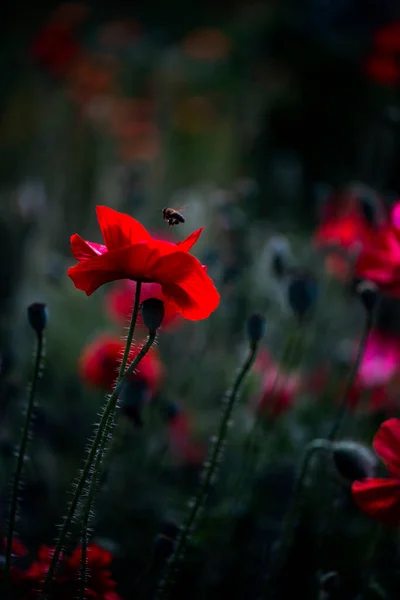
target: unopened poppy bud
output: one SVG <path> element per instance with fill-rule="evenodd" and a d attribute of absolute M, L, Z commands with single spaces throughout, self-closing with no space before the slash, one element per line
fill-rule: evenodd
<path fill-rule="evenodd" d="M 145 325 L 149 330 L 153 332 L 157 330 L 160 326 L 163 320 L 165 312 L 164 303 L 162 300 L 155 298 L 150 298 L 143 301 L 141 305 L 141 312 L 143 321 Z"/>
<path fill-rule="evenodd" d="M 46 326 L 48 318 L 48 313 L 47 306 L 43 303 L 33 303 L 27 308 L 28 320 L 30 325 L 38 335 L 41 335 Z"/>
<path fill-rule="evenodd" d="M 290 307 L 299 320 L 302 320 L 311 313 L 315 306 L 318 294 L 318 284 L 316 279 L 313 274 L 303 270 L 297 270 L 292 272 L 288 286 L 288 301 Z"/>
<path fill-rule="evenodd" d="M 339 474 L 347 483 L 352 484 L 354 481 L 374 476 L 377 464 L 377 459 L 375 455 L 370 449 L 359 443 L 352 441 L 341 441 L 334 444 L 333 449 L 333 460 L 336 468 Z"/>
<path fill-rule="evenodd" d="M 247 324 L 247 332 L 249 340 L 251 344 L 256 344 L 263 338 L 265 331 L 265 320 L 263 316 L 257 313 L 253 313 L 248 319 Z"/>
<path fill-rule="evenodd" d="M 375 309 L 378 302 L 379 296 L 379 292 L 377 286 L 372 282 L 367 280 L 363 280 L 356 285 L 356 291 L 368 315 L 372 315 Z"/>

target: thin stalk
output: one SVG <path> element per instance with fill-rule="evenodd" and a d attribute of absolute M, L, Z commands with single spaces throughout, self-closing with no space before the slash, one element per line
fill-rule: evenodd
<path fill-rule="evenodd" d="M 114 416 L 112 411 L 107 421 L 102 436 L 94 465 L 92 470 L 92 474 L 89 485 L 87 500 L 84 511 L 82 523 L 81 542 L 81 579 L 80 600 L 84 600 L 85 594 L 87 558 L 88 528 L 91 510 L 97 484 L 97 474 L 105 453 L 105 447 L 112 424 Z M 132 343 L 140 306 L 141 281 L 137 281 L 135 291 L 133 308 L 124 352 L 120 366 L 116 384 L 117 386 L 124 374 Z"/>
<path fill-rule="evenodd" d="M 328 440 L 333 441 L 335 440 L 340 430 L 346 415 L 348 404 L 348 396 L 357 375 L 364 352 L 366 343 L 373 324 L 373 320 L 370 315 L 367 315 L 360 342 L 358 348 L 357 355 L 349 374 L 347 381 L 337 413 L 332 425 L 332 427 L 327 437 Z"/>
<path fill-rule="evenodd" d="M 295 358 L 298 347 L 302 339 L 303 328 L 298 327 L 293 338 L 288 341 L 285 345 L 281 359 L 276 372 L 269 396 L 271 400 L 274 398 L 280 379 L 286 369 L 289 373 L 293 366 L 293 359 Z M 247 437 L 244 444 L 245 460 L 245 468 L 246 466 L 246 454 L 250 454 L 249 458 L 252 458 L 256 451 L 257 438 L 260 428 L 260 419 L 257 419 Z"/>
<path fill-rule="evenodd" d="M 175 549 L 168 563 L 166 576 L 159 590 L 158 598 L 168 597 L 169 588 L 173 574 L 181 558 L 181 555 L 186 546 L 188 537 L 195 521 L 202 506 L 220 459 L 222 446 L 226 438 L 231 416 L 237 397 L 239 389 L 246 375 L 250 369 L 254 361 L 258 347 L 257 343 L 250 346 L 248 357 L 240 370 L 232 388 L 227 394 L 226 399 L 226 407 L 224 411 L 215 443 L 203 477 L 202 484 L 196 496 L 192 507 L 188 515 L 179 538 Z"/>
<path fill-rule="evenodd" d="M 29 436 L 30 426 L 33 411 L 35 404 L 35 397 L 39 375 L 42 356 L 43 344 L 43 334 L 38 332 L 37 337 L 36 351 L 32 378 L 24 427 L 17 459 L 17 463 L 14 478 L 11 503 L 9 522 L 5 555 L 5 568 L 4 575 L 5 589 L 7 590 L 9 584 L 13 537 L 17 511 L 18 499 L 18 494 L 20 483 Z"/>
<path fill-rule="evenodd" d="M 42 597 L 47 588 L 52 580 L 62 548 L 85 484 L 91 469 L 100 445 L 102 438 L 104 429 L 110 416 L 116 408 L 116 404 L 123 385 L 127 376 L 132 373 L 149 350 L 154 342 L 156 337 L 156 331 L 149 333 L 146 343 L 132 362 L 118 383 L 109 398 L 106 405 L 97 428 L 94 439 L 89 451 L 80 476 L 71 502 L 56 545 L 43 586 Z"/>
<path fill-rule="evenodd" d="M 327 451 L 331 451 L 331 442 L 325 439 L 314 439 L 307 447 L 304 453 L 296 479 L 291 501 L 289 508 L 284 519 L 281 537 L 278 543 L 277 549 L 270 568 L 269 580 L 271 580 L 276 573 L 278 573 L 283 564 L 287 551 L 292 539 L 294 527 L 296 522 L 298 512 L 301 505 L 302 498 L 302 494 L 305 478 L 307 474 L 310 462 L 315 453 L 321 450 Z"/>
<path fill-rule="evenodd" d="M 296 522 L 297 516 L 302 500 L 302 492 L 310 461 L 315 451 L 322 449 L 331 451 L 332 447 L 332 442 L 336 439 L 346 414 L 347 408 L 347 400 L 349 392 L 353 384 L 359 368 L 364 351 L 367 339 L 373 324 L 373 318 L 368 313 L 365 323 L 356 358 L 350 372 L 336 418 L 334 420 L 333 425 L 327 439 L 317 439 L 310 443 L 307 447 L 301 463 L 294 490 L 292 497 L 291 504 L 284 521 L 281 538 L 278 546 L 277 553 L 273 561 L 271 568 L 271 573 L 269 579 L 278 572 L 282 565 L 292 538 L 293 532 Z"/>

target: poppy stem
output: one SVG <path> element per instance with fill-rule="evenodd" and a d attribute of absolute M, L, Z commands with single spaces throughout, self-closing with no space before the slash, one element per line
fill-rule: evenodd
<path fill-rule="evenodd" d="M 232 387 L 226 394 L 224 398 L 225 409 L 224 409 L 217 436 L 213 445 L 209 459 L 204 463 L 204 472 L 202 478 L 202 483 L 196 496 L 190 504 L 191 508 L 177 540 L 175 549 L 168 562 L 166 575 L 160 585 L 157 596 L 159 599 L 168 597 L 173 577 L 182 558 L 187 544 L 188 538 L 192 530 L 194 524 L 203 505 L 210 486 L 213 482 L 217 468 L 221 462 L 224 444 L 230 425 L 231 416 L 237 399 L 240 387 L 246 375 L 250 369 L 255 359 L 258 348 L 258 342 L 251 344 L 247 358 L 240 370 Z"/>
<path fill-rule="evenodd" d="M 269 395 L 271 402 L 273 402 L 275 394 L 278 388 L 278 385 L 286 368 L 289 373 L 296 361 L 296 356 L 302 340 L 304 329 L 301 325 L 298 325 L 293 336 L 288 339 L 283 350 L 282 356 L 273 381 Z M 244 450 L 245 454 L 244 459 L 244 471 L 248 472 L 254 465 L 252 458 L 256 460 L 257 442 L 257 438 L 260 434 L 260 428 L 261 420 L 259 417 L 255 422 L 244 443 Z M 250 454 L 249 459 L 251 464 L 246 464 L 246 454 Z M 273 408 L 271 412 L 273 413 Z"/>
<path fill-rule="evenodd" d="M 37 336 L 35 357 L 32 380 L 30 388 L 26 416 L 19 449 L 16 468 L 13 485 L 10 511 L 5 556 L 4 582 L 5 590 L 7 590 L 10 582 L 10 574 L 13 538 L 17 511 L 18 499 L 18 495 L 20 484 L 26 453 L 29 436 L 31 421 L 35 404 L 35 399 L 37 384 L 39 378 L 41 365 L 44 341 L 42 332 L 37 332 Z"/>
<path fill-rule="evenodd" d="M 350 371 L 342 397 L 338 410 L 330 431 L 327 437 L 328 440 L 333 441 L 336 439 L 343 424 L 346 415 L 348 403 L 348 397 L 357 375 L 364 352 L 368 337 L 373 325 L 373 319 L 370 314 L 367 314 L 360 342 L 358 348 L 357 355 Z"/>
<path fill-rule="evenodd" d="M 89 523 L 94 497 L 98 484 L 98 473 L 105 454 L 105 448 L 108 438 L 111 433 L 114 416 L 112 411 L 104 428 L 104 429 L 91 473 L 87 494 L 87 498 L 82 521 L 81 544 L 81 583 L 79 600 L 84 600 L 85 596 L 86 579 L 87 559 L 88 531 Z M 120 366 L 116 386 L 120 382 L 125 372 L 126 366 L 130 352 L 140 306 L 140 299 L 142 282 L 137 280 L 135 292 L 133 308 L 123 356 Z"/>
<path fill-rule="evenodd" d="M 304 483 L 311 460 L 316 452 L 323 450 L 330 452 L 332 447 L 331 442 L 325 439 L 315 439 L 309 443 L 303 455 L 297 475 L 290 505 L 283 522 L 282 533 L 276 548 L 275 555 L 272 559 L 268 580 L 271 581 L 280 571 L 283 566 L 285 558 L 293 536 L 293 531 L 297 520 L 297 516 L 302 504 L 302 494 Z"/>
<path fill-rule="evenodd" d="M 93 442 L 90 448 L 79 478 L 66 516 L 60 532 L 44 583 L 42 591 L 42 598 L 52 580 L 59 558 L 65 540 L 86 482 L 91 470 L 103 438 L 103 433 L 109 419 L 116 407 L 117 401 L 125 380 L 136 368 L 153 344 L 156 338 L 156 331 L 150 331 L 147 341 L 135 358 L 126 370 L 123 376 L 118 382 L 114 390 L 108 400 L 96 430 Z"/>

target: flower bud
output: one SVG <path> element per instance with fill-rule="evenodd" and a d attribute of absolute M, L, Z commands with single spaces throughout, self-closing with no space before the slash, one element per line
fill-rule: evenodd
<path fill-rule="evenodd" d="M 141 312 L 143 321 L 145 325 L 151 332 L 155 332 L 160 326 L 163 320 L 165 312 L 164 306 L 164 302 L 162 300 L 155 298 L 150 298 L 143 301 L 141 305 Z"/>
<path fill-rule="evenodd" d="M 288 286 L 288 299 L 289 305 L 295 315 L 301 321 L 311 313 L 315 306 L 318 294 L 318 284 L 316 279 L 313 274 L 307 271 L 298 269 L 300 270 L 294 270 L 291 274 Z"/>
<path fill-rule="evenodd" d="M 334 444 L 333 449 L 333 460 L 336 468 L 339 474 L 348 484 L 352 484 L 354 481 L 374 476 L 377 465 L 377 459 L 374 453 L 367 447 L 359 443 L 352 441 L 341 441 Z"/>
<path fill-rule="evenodd" d="M 368 316 L 372 315 L 377 305 L 379 298 L 379 292 L 377 286 L 373 282 L 366 280 L 361 280 L 356 286 L 356 291 L 366 311 Z"/>
<path fill-rule="evenodd" d="M 247 324 L 247 332 L 249 340 L 251 344 L 256 344 L 263 338 L 265 331 L 265 320 L 263 316 L 257 313 L 253 313 L 248 319 Z"/>
<path fill-rule="evenodd" d="M 37 335 L 41 335 L 46 326 L 48 318 L 48 312 L 46 304 L 42 303 L 34 303 L 29 306 L 27 310 L 28 318 L 29 323 L 32 328 L 37 334 Z"/>

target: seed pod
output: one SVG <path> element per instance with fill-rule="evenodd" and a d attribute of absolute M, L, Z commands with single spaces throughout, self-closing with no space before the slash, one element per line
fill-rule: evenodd
<path fill-rule="evenodd" d="M 42 303 L 33 303 L 28 307 L 27 311 L 28 317 L 28 321 L 33 330 L 38 334 L 36 335 L 41 335 L 46 326 L 48 319 L 48 312 L 46 304 Z"/>
<path fill-rule="evenodd" d="M 296 317 L 301 321 L 302 321 L 311 314 L 315 306 L 318 295 L 318 283 L 314 275 L 310 272 L 304 269 L 296 269 L 291 272 L 288 287 L 288 299 L 289 305 Z"/>
<path fill-rule="evenodd" d="M 165 312 L 164 303 L 162 300 L 155 298 L 150 298 L 143 301 L 141 305 L 141 312 L 143 321 L 145 325 L 151 332 L 155 332 L 160 326 L 163 320 Z"/>
<path fill-rule="evenodd" d="M 256 344 L 263 338 L 265 331 L 265 320 L 263 316 L 257 313 L 253 313 L 248 319 L 247 324 L 247 332 L 249 340 L 251 344 Z"/>
<path fill-rule="evenodd" d="M 338 472 L 345 482 L 351 485 L 354 481 L 363 479 L 367 477 L 372 477 L 375 472 L 377 464 L 377 459 L 374 453 L 367 447 L 357 442 L 350 441 L 341 441 L 334 444 L 333 449 L 333 461 Z"/>
<path fill-rule="evenodd" d="M 356 286 L 356 291 L 366 311 L 368 316 L 371 317 L 377 305 L 379 298 L 379 291 L 377 286 L 373 282 L 366 280 L 361 280 Z"/>

